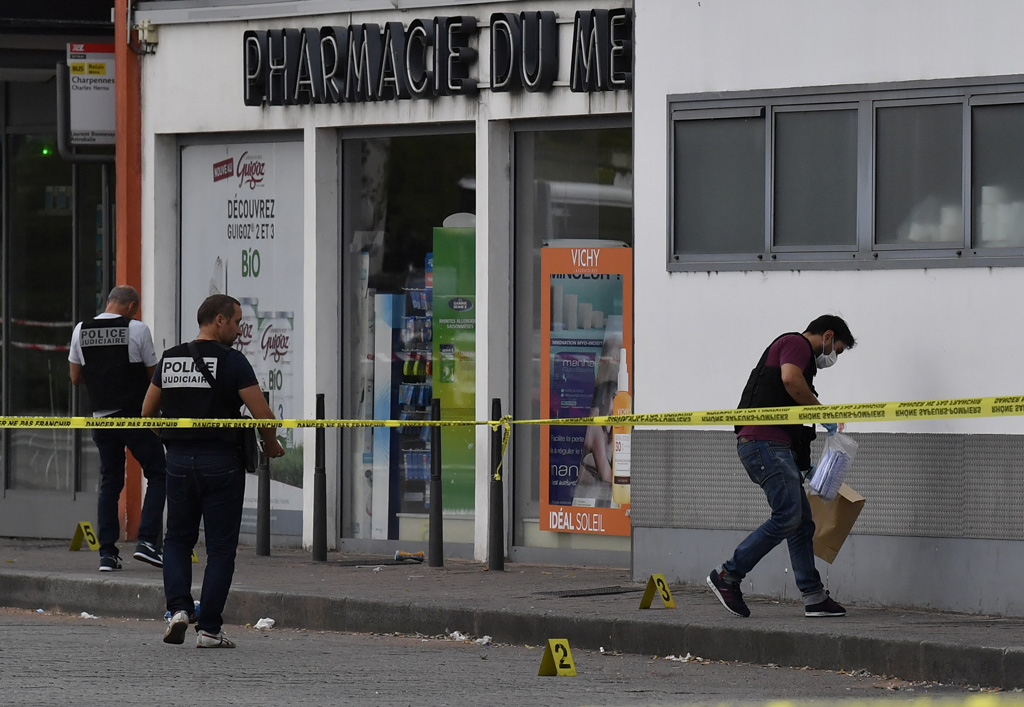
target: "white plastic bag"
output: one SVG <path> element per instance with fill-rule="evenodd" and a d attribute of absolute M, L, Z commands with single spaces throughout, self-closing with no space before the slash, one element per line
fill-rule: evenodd
<path fill-rule="evenodd" d="M 858 445 L 853 438 L 841 433 L 827 436 L 822 455 L 809 481 L 810 488 L 825 500 L 830 501 L 836 497 L 856 454 Z"/>

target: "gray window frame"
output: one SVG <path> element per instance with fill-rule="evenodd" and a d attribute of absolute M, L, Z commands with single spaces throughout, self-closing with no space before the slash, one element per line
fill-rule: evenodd
<path fill-rule="evenodd" d="M 667 99 L 667 236 L 666 269 L 671 272 L 806 270 L 1016 266 L 1024 265 L 1024 247 L 990 248 L 972 247 L 972 110 L 974 106 L 1024 103 L 1024 75 L 994 77 L 752 91 L 670 95 Z M 762 115 L 765 127 L 765 218 L 764 251 L 746 254 L 688 254 L 675 252 L 675 133 L 676 121 Z M 961 185 L 965 235 L 961 243 L 939 247 L 929 243 L 875 244 L 875 193 L 876 115 L 879 108 L 953 103 L 963 105 L 961 144 L 963 169 Z M 774 207 L 775 115 L 779 112 L 798 110 L 831 110 L 856 108 L 857 112 L 857 244 L 855 249 L 824 245 L 816 248 L 782 247 L 774 245 Z"/>

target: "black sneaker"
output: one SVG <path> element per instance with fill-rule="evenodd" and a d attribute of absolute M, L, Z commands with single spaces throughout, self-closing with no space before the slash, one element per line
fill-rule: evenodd
<path fill-rule="evenodd" d="M 121 561 L 119 555 L 103 555 L 100 559 L 99 571 L 103 572 L 118 571 L 122 569 Z"/>
<path fill-rule="evenodd" d="M 805 606 L 805 617 L 841 617 L 846 615 L 846 609 L 828 596 L 829 592 L 826 590 L 826 597 L 824 601 L 814 604 Z"/>
<path fill-rule="evenodd" d="M 725 608 L 735 615 L 743 617 L 750 617 L 750 612 L 742 597 L 742 593 L 739 584 L 729 582 L 723 579 L 717 570 L 712 570 L 707 579 L 707 584 Z"/>
<path fill-rule="evenodd" d="M 144 541 L 140 541 L 137 545 L 132 558 L 151 565 L 155 567 L 162 568 L 163 564 L 162 559 L 162 554 L 151 543 Z"/>

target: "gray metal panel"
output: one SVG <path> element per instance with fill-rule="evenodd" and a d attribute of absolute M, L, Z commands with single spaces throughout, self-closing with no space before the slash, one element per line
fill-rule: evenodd
<path fill-rule="evenodd" d="M 852 434 L 860 446 L 848 479 L 849 484 L 869 500 L 857 522 L 857 532 L 881 535 L 947 537 L 965 537 L 963 530 L 964 475 L 963 462 L 963 435 L 939 434 L 932 435 L 898 434 Z"/>
<path fill-rule="evenodd" d="M 964 482 L 966 490 L 964 505 L 965 537 L 1017 539 L 1024 537 L 1024 476 L 1021 472 L 1024 467 L 1024 446 L 1016 436 L 991 435 L 966 436 L 964 447 L 965 453 Z"/>
<path fill-rule="evenodd" d="M 853 532 L 872 535 L 1024 540 L 1024 476 L 1018 472 L 1024 465 L 1024 435 L 990 435 L 861 433 L 852 435 L 860 446 L 847 482 L 868 499 Z M 631 515 L 634 527 L 727 530 L 752 530 L 766 519 L 768 507 L 759 488 L 749 481 L 736 456 L 734 436 L 730 431 L 652 430 L 637 428 L 633 434 L 633 483 Z M 819 457 L 822 440 L 814 444 L 812 458 Z"/>
<path fill-rule="evenodd" d="M 731 432 L 711 431 L 646 430 L 638 428 L 633 431 L 633 444 L 631 517 L 634 526 L 724 529 L 751 529 L 764 521 L 768 506 L 759 488 L 750 481 L 736 455 L 735 437 Z"/>

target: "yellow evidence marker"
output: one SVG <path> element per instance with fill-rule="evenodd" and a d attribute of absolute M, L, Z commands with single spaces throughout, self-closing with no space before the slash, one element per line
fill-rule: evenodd
<path fill-rule="evenodd" d="M 655 594 L 659 595 L 665 607 L 673 609 L 677 607 L 676 606 L 670 590 L 666 581 L 662 574 L 653 574 L 650 577 L 639 606 L 640 609 L 647 609 L 651 607 Z"/>
<path fill-rule="evenodd" d="M 71 542 L 69 550 L 74 551 L 80 550 L 82 543 L 84 538 L 90 550 L 99 550 L 99 543 L 95 533 L 90 523 L 86 521 L 78 523 Z"/>
<path fill-rule="evenodd" d="M 576 676 L 576 671 L 568 641 L 567 639 L 548 639 L 538 674 L 540 676 Z"/>

